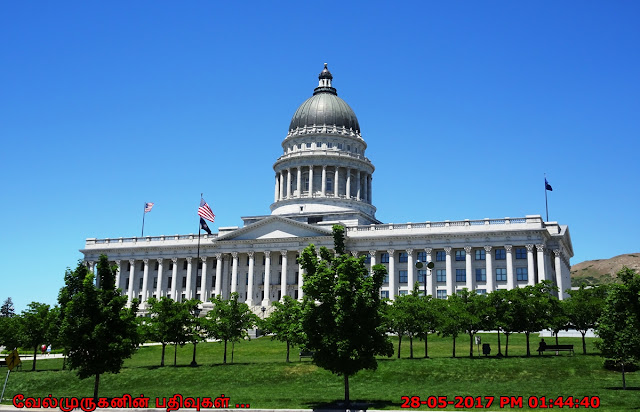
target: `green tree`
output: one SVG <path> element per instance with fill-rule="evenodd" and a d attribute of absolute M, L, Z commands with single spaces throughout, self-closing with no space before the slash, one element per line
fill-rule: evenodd
<path fill-rule="evenodd" d="M 431 296 L 427 295 L 425 296 L 420 296 L 419 304 L 419 308 L 414 315 L 419 328 L 419 330 L 416 336 L 424 341 L 425 347 L 424 358 L 428 358 L 428 337 L 430 333 L 436 333 L 439 321 L 440 305 L 444 301 L 437 299 L 435 299 Z M 416 289 L 414 288 L 413 294 L 416 290 Z"/>
<path fill-rule="evenodd" d="M 455 295 L 460 299 L 463 310 L 459 313 L 462 315 L 460 320 L 462 325 L 462 330 L 468 334 L 470 339 L 470 357 L 474 357 L 473 350 L 474 341 L 473 336 L 487 325 L 487 320 L 489 313 L 488 301 L 485 295 L 477 295 L 476 291 L 469 291 L 465 288 Z"/>
<path fill-rule="evenodd" d="M 49 305 L 36 302 L 30 302 L 26 310 L 23 311 L 20 320 L 20 339 L 21 346 L 33 348 L 33 356 L 32 371 L 36 371 L 36 356 L 40 345 L 47 343 L 49 324 L 51 318 L 49 314 L 50 309 Z"/>
<path fill-rule="evenodd" d="M 150 298 L 147 302 L 148 304 L 150 317 L 145 319 L 145 324 L 144 328 L 146 337 L 149 339 L 162 344 L 161 360 L 160 366 L 164 366 L 166 346 L 170 343 L 174 344 L 174 366 L 176 366 L 177 356 L 177 345 L 183 346 L 190 338 L 190 330 L 189 328 L 191 315 L 190 310 L 193 304 L 191 301 L 183 302 L 178 302 L 166 297 L 159 298 L 161 299 Z"/>
<path fill-rule="evenodd" d="M 463 301 L 458 295 L 454 294 L 454 295 L 449 296 L 447 300 L 443 301 L 442 310 L 440 318 L 438 335 L 445 337 L 451 337 L 453 342 L 452 347 L 452 357 L 456 358 L 456 340 L 460 333 L 465 331 L 465 328 L 467 323 L 465 319 L 466 313 Z"/>
<path fill-rule="evenodd" d="M 388 300 L 384 300 L 382 304 L 382 309 L 384 324 L 387 331 L 397 335 L 398 337 L 398 343 L 397 358 L 401 358 L 401 345 L 403 336 L 407 333 L 408 318 L 410 314 L 406 312 L 406 305 L 403 305 L 403 302 L 407 296 L 398 296 L 394 301 Z"/>
<path fill-rule="evenodd" d="M 607 286 L 598 286 L 586 288 L 583 283 L 578 290 L 569 290 L 570 298 L 566 302 L 566 311 L 569 323 L 582 334 L 582 338 L 583 354 L 586 354 L 586 342 L 585 335 L 588 330 L 597 327 L 598 321 L 603 312 L 607 290 Z"/>
<path fill-rule="evenodd" d="M 252 313 L 247 303 L 238 303 L 238 294 L 233 292 L 228 300 L 222 299 L 221 296 L 214 297 L 211 301 L 214 306 L 212 310 L 208 312 L 203 325 L 209 336 L 224 342 L 224 350 L 223 363 L 227 364 L 227 346 L 228 342 L 235 342 L 249 336 L 247 330 L 254 326 L 259 322 L 259 318 Z"/>
<path fill-rule="evenodd" d="M 267 333 L 273 333 L 272 340 L 275 339 L 286 343 L 287 347 L 286 358 L 286 362 L 290 362 L 290 345 L 301 345 L 305 340 L 305 336 L 302 327 L 302 306 L 300 302 L 294 299 L 289 296 L 285 295 L 282 303 L 278 302 L 274 302 L 275 309 L 271 312 L 270 316 L 264 320 L 264 328 Z"/>
<path fill-rule="evenodd" d="M 11 350 L 20 347 L 20 330 L 21 316 L 13 316 L 11 317 L 0 317 L 0 346 L 5 346 L 7 350 Z"/>
<path fill-rule="evenodd" d="M 100 375 L 108 372 L 118 373 L 123 366 L 124 360 L 132 356 L 139 343 L 139 335 L 136 326 L 135 314 L 137 310 L 137 299 L 133 302 L 131 308 L 126 309 L 127 297 L 121 296 L 115 285 L 115 277 L 116 267 L 110 267 L 106 256 L 101 254 L 97 266 L 100 288 L 95 287 L 93 274 L 89 272 L 83 262 L 79 262 L 78 267 L 73 271 L 68 270 L 65 276 L 65 285 L 60 292 L 59 300 L 63 316 L 61 331 L 63 343 L 68 353 L 68 362 L 71 369 L 76 371 L 80 379 L 94 376 L 94 399 L 97 403 Z"/>
<path fill-rule="evenodd" d="M 567 301 L 563 300 L 562 301 L 555 297 L 551 296 L 549 302 L 549 307 L 548 324 L 549 328 L 552 332 L 555 337 L 556 345 L 560 344 L 558 336 L 560 330 L 567 330 L 569 327 L 569 318 L 567 314 Z"/>
<path fill-rule="evenodd" d="M 530 356 L 530 334 L 545 329 L 549 327 L 549 316 L 551 312 L 550 307 L 551 292 L 558 289 L 553 286 L 550 281 L 544 281 L 533 286 L 529 285 L 522 288 L 517 288 L 512 290 L 511 296 L 516 297 L 512 300 L 513 316 L 513 320 L 518 327 L 518 332 L 524 332 L 526 337 L 527 352 L 527 356 Z"/>
<path fill-rule="evenodd" d="M 633 270 L 625 267 L 617 273 L 617 278 L 622 280 L 622 284 L 611 285 L 605 301 L 604 307 L 597 326 L 597 333 L 601 340 L 596 343 L 604 358 L 612 360 L 616 365 L 621 366 L 623 389 L 626 389 L 625 367 L 640 360 L 640 275 Z"/>
<path fill-rule="evenodd" d="M 0 307 L 0 317 L 11 317 L 15 316 L 15 309 L 11 297 L 8 297 L 3 303 Z"/>
<path fill-rule="evenodd" d="M 381 312 L 380 289 L 387 269 L 382 265 L 374 265 L 372 276 L 364 263 L 364 257 L 356 258 L 344 252 L 344 228 L 335 224 L 333 228 L 335 255 L 326 248 L 322 247 L 318 256 L 314 245 L 310 245 L 302 252 L 299 262 L 306 272 L 304 275 L 303 328 L 307 336 L 306 348 L 315 352 L 314 362 L 321 367 L 344 377 L 345 401 L 349 405 L 349 377 L 363 369 L 375 370 L 377 366 L 376 355 L 393 356 L 393 346 L 386 335 Z"/>
<path fill-rule="evenodd" d="M 489 320 L 490 328 L 494 328 L 497 330 L 498 346 L 498 352 L 496 356 L 502 357 L 500 331 L 504 332 L 506 327 L 510 324 L 509 315 L 510 317 L 509 304 L 509 295 L 507 289 L 498 289 L 488 294 L 488 305 L 491 309 L 491 316 Z"/>

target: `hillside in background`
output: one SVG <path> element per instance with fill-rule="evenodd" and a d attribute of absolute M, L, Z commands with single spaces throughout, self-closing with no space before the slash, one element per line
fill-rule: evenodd
<path fill-rule="evenodd" d="M 572 286 L 578 286 L 583 283 L 591 285 L 612 283 L 617 281 L 615 274 L 624 266 L 635 270 L 640 273 L 640 253 L 633 253 L 631 254 L 625 254 L 616 256 L 609 259 L 601 259 L 585 261 L 571 266 L 571 280 Z"/>

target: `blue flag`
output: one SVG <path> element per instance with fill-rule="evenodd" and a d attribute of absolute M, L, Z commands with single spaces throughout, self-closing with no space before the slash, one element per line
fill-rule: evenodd
<path fill-rule="evenodd" d="M 552 187 L 548 182 L 546 178 L 545 179 L 545 189 L 549 191 L 553 191 Z"/>

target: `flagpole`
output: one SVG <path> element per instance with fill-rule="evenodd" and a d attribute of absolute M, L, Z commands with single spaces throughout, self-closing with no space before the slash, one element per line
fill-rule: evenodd
<path fill-rule="evenodd" d="M 198 228 L 199 226 L 198 235 L 198 245 L 197 250 L 196 271 L 196 280 L 197 282 L 197 277 L 199 265 L 200 263 L 199 256 L 200 246 L 201 226 L 200 221 L 201 217 L 199 215 L 198 217 Z M 204 290 L 201 290 L 201 297 L 203 297 L 205 292 Z M 197 292 L 197 285 L 195 285 L 195 289 Z M 203 193 L 201 193 L 201 198 L 202 200 Z"/>
<path fill-rule="evenodd" d="M 546 215 L 546 222 L 550 221 L 549 220 L 548 215 L 548 208 L 547 191 L 547 187 L 546 172 L 545 174 L 545 188 L 544 186 L 545 193 L 545 197 Z"/>
<path fill-rule="evenodd" d="M 144 222 L 146 211 L 145 213 L 146 205 L 146 201 L 143 207 L 143 215 L 142 230 L 141 237 L 144 237 Z"/>

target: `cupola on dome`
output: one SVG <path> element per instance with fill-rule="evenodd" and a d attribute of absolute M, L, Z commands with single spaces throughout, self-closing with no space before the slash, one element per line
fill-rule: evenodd
<path fill-rule="evenodd" d="M 342 99 L 338 97 L 336 89 L 332 87 L 331 82 L 333 78 L 327 67 L 327 63 L 325 63 L 325 67 L 319 75 L 319 85 L 314 91 L 314 95 L 302 103 L 293 115 L 290 125 L 289 130 L 293 130 L 307 126 L 320 126 L 324 125 L 329 126 L 335 126 L 340 129 L 344 128 L 360 133 L 360 127 L 356 115 L 349 105 Z"/>

